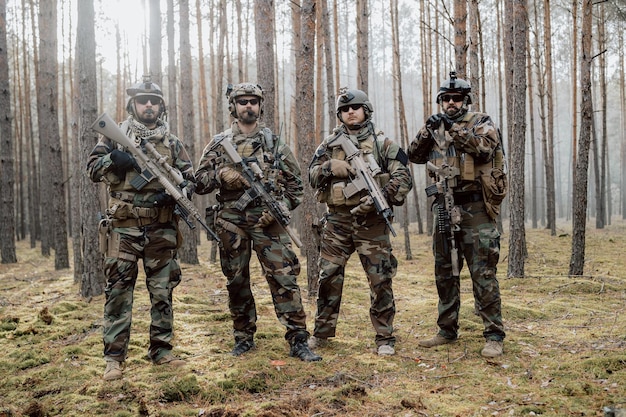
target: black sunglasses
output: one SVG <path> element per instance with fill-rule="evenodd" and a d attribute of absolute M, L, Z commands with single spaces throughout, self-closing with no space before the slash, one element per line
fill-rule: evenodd
<path fill-rule="evenodd" d="M 340 107 L 340 112 L 348 112 L 350 108 L 351 109 L 354 111 L 356 111 L 359 109 L 363 107 L 363 105 L 361 104 L 351 104 L 353 105 L 349 105 Z"/>
<path fill-rule="evenodd" d="M 239 105 L 245 106 L 249 103 L 253 106 L 258 104 L 259 103 L 259 99 L 255 98 L 251 99 L 240 99 L 236 101 Z"/>
<path fill-rule="evenodd" d="M 455 102 L 462 102 L 464 97 L 461 95 L 442 95 L 441 98 L 442 102 L 448 102 L 451 100 L 453 100 Z"/>
<path fill-rule="evenodd" d="M 150 101 L 153 105 L 160 104 L 161 100 L 161 99 L 155 96 L 139 96 L 135 98 L 135 102 L 141 104 L 141 105 L 145 105 Z"/>

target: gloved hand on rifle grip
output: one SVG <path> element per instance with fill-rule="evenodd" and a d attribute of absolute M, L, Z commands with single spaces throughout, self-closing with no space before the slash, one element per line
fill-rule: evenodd
<path fill-rule="evenodd" d="M 335 178 L 348 178 L 352 175 L 356 175 L 356 172 L 352 166 L 348 162 L 344 160 L 335 159 L 331 159 L 323 163 L 323 168 L 327 169 Z"/>
<path fill-rule="evenodd" d="M 172 196 L 168 194 L 164 191 L 160 192 L 154 196 L 154 207 L 164 207 L 173 205 L 177 202 L 176 201 Z"/>
<path fill-rule="evenodd" d="M 136 161 L 132 155 L 128 153 L 121 151 L 118 149 L 114 149 L 109 155 L 111 160 L 113 163 L 112 171 L 119 176 L 132 168 L 138 173 L 140 173 L 141 169 Z"/>
<path fill-rule="evenodd" d="M 439 114 L 434 114 L 429 117 L 426 122 L 426 127 L 431 130 L 437 130 L 439 127 L 442 121 L 443 115 L 442 113 L 437 113 Z"/>
<path fill-rule="evenodd" d="M 220 184 L 231 190 L 239 190 L 250 187 L 250 183 L 246 179 L 239 171 L 228 166 L 226 166 L 219 169 L 217 173 L 217 177 Z"/>
<path fill-rule="evenodd" d="M 360 200 L 360 204 L 351 210 L 352 214 L 357 216 L 361 215 L 365 215 L 374 210 L 375 208 L 373 200 L 368 194 L 367 196 L 361 198 Z"/>
<path fill-rule="evenodd" d="M 261 227 L 259 228 L 264 228 L 274 223 L 275 219 L 267 210 L 263 212 L 261 216 L 258 220 L 256 224 L 256 226 Z"/>

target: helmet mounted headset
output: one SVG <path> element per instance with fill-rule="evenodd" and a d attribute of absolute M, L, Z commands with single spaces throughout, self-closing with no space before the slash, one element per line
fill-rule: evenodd
<path fill-rule="evenodd" d="M 227 84 L 226 96 L 228 100 L 228 109 L 232 117 L 237 119 L 238 117 L 236 109 L 236 98 L 243 96 L 253 96 L 259 98 L 259 107 L 260 105 L 259 118 L 263 113 L 264 92 L 262 88 L 259 84 L 247 83 L 234 84 Z"/>
<path fill-rule="evenodd" d="M 361 90 L 342 88 L 336 102 L 336 114 L 339 120 L 344 124 L 346 124 L 342 117 L 341 109 L 348 106 L 355 108 L 352 106 L 361 106 L 364 110 L 365 116 L 365 120 L 361 123 L 357 125 L 351 125 L 350 128 L 359 129 L 366 125 L 371 120 L 372 114 L 374 111 L 373 106 L 365 92 Z"/>
<path fill-rule="evenodd" d="M 166 107 L 162 91 L 159 85 L 151 81 L 151 75 L 144 75 L 142 82 L 134 85 L 126 90 L 129 97 L 126 108 L 127 112 L 133 116 L 136 116 L 135 109 L 135 102 L 138 97 L 147 97 L 151 98 L 150 102 L 154 105 L 159 103 L 159 111 L 158 118 L 163 118 L 166 113 Z"/>

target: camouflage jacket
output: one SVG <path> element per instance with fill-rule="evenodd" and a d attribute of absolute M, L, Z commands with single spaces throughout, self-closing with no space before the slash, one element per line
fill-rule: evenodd
<path fill-rule="evenodd" d="M 326 137 L 317 149 L 309 168 L 309 179 L 312 187 L 319 190 L 318 200 L 333 206 L 333 201 L 327 194 L 335 181 L 330 174 L 322 165 L 327 161 L 333 158 L 338 159 L 345 159 L 345 154 L 336 150 L 332 145 L 333 140 L 339 135 L 348 135 L 358 148 L 364 153 L 371 153 L 382 172 L 376 177 L 389 203 L 393 205 L 400 205 L 404 203 L 406 195 L 412 189 L 413 183 L 409 168 L 407 167 L 408 159 L 406 154 L 402 148 L 392 140 L 384 136 L 383 131 L 376 131 L 373 123 L 370 122 L 355 135 L 350 135 L 346 128 L 342 125 L 335 129 L 332 135 Z M 352 200 L 348 200 L 344 202 L 347 206 L 359 204 L 359 200 L 364 194 Z"/>
<path fill-rule="evenodd" d="M 243 194 L 244 190 L 230 190 L 223 187 L 217 175 L 220 168 L 229 166 L 241 172 L 241 167 L 231 161 L 219 146 L 214 149 L 214 143 L 217 138 L 224 140 L 230 140 L 242 158 L 255 158 L 264 175 L 263 181 L 267 191 L 273 194 L 275 198 L 282 198 L 291 211 L 301 204 L 303 193 L 303 186 L 300 167 L 295 156 L 287 144 L 260 123 L 250 134 L 245 134 L 240 131 L 237 121 L 234 121 L 229 129 L 215 136 L 207 145 L 203 151 L 196 174 L 197 189 L 195 193 L 206 194 L 219 189 L 218 201 L 234 201 Z"/>
<path fill-rule="evenodd" d="M 89 156 L 86 170 L 88 175 L 93 182 L 103 182 L 107 184 L 110 191 L 121 191 L 135 195 L 133 202 L 135 206 L 150 207 L 154 204 L 153 197 L 157 194 L 163 192 L 164 188 L 155 178 L 145 187 L 138 191 L 131 187 L 129 181 L 137 175 L 132 168 L 121 177 L 115 174 L 113 163 L 109 154 L 115 149 L 124 150 L 121 146 L 106 137 L 102 136 Z M 148 137 L 144 140 L 150 141 L 164 158 L 167 163 L 180 172 L 186 180 L 194 181 L 194 173 L 192 163 L 182 141 L 170 133 L 167 122 L 159 120 L 155 136 Z M 127 121 L 120 126 L 132 140 L 136 140 L 135 136 Z"/>

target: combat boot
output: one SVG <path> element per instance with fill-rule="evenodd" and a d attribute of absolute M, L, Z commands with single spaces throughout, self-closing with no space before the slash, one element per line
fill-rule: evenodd
<path fill-rule="evenodd" d="M 106 368 L 104 373 L 103 380 L 108 381 L 120 379 L 122 378 L 122 363 L 114 360 L 106 360 Z"/>
<path fill-rule="evenodd" d="M 307 343 L 307 334 L 303 334 L 295 336 L 291 339 L 290 344 L 290 357 L 296 357 L 306 362 L 321 361 L 322 357 L 318 355 L 311 351 Z"/>
<path fill-rule="evenodd" d="M 449 339 L 444 337 L 439 334 L 438 334 L 433 337 L 433 338 L 425 340 L 422 340 L 418 341 L 418 345 L 424 347 L 429 348 L 442 345 L 454 343 L 458 340 L 456 339 Z"/>
<path fill-rule="evenodd" d="M 481 356 L 491 358 L 503 355 L 503 342 L 495 340 L 487 340 L 484 347 L 481 352 Z"/>
<path fill-rule="evenodd" d="M 170 353 L 169 353 L 158 360 L 154 362 L 157 365 L 167 365 L 171 367 L 176 368 L 182 367 L 186 365 L 186 361 L 177 357 Z"/>
<path fill-rule="evenodd" d="M 235 345 L 231 353 L 234 356 L 239 356 L 245 353 L 254 348 L 255 348 L 255 344 L 253 340 L 251 339 L 243 339 L 235 342 Z"/>

